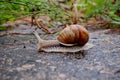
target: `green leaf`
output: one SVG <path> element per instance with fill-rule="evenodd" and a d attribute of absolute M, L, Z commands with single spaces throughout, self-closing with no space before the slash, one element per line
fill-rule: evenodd
<path fill-rule="evenodd" d="M 0 27 L 0 31 L 6 30 L 5 29 L 5 27 L 1 26 Z"/>
<path fill-rule="evenodd" d="M 120 25 L 120 22 L 114 21 L 112 21 L 112 24 L 115 24 Z"/>

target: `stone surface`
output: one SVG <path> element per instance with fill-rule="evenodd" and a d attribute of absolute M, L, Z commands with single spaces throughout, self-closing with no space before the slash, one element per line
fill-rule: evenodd
<path fill-rule="evenodd" d="M 95 45 L 93 48 L 87 51 L 75 53 L 50 53 L 38 52 L 37 49 L 37 45 L 36 47 L 37 42 L 36 38 L 32 35 L 10 35 L 2 37 L 0 37 L 0 80 L 120 80 L 120 35 L 112 35 L 101 33 L 92 32 L 90 35 L 90 39 L 89 42 Z M 50 35 L 46 37 L 51 39 L 52 35 Z"/>

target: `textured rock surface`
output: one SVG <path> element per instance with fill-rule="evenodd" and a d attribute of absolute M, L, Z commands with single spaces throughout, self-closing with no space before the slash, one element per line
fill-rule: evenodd
<path fill-rule="evenodd" d="M 95 33 L 91 33 L 90 41 L 89 42 L 93 43 L 95 46 L 91 49 L 87 51 L 75 53 L 49 53 L 39 52 L 38 53 L 36 43 L 37 45 L 37 41 L 33 35 L 16 35 L 0 37 L 0 80 L 120 80 L 120 36 L 118 35 L 110 35 L 102 33 L 98 33 L 94 32 Z M 47 36 L 47 38 L 51 38 L 53 36 L 49 35 L 51 36 Z"/>

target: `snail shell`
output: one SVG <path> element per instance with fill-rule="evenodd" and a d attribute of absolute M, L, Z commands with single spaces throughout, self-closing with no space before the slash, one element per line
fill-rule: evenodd
<path fill-rule="evenodd" d="M 71 46 L 76 45 L 83 46 L 88 42 L 89 38 L 89 32 L 86 30 L 87 29 L 80 25 L 71 25 L 69 26 L 68 26 L 64 29 L 63 29 L 59 35 L 58 34 L 57 40 L 62 44 L 66 46 Z"/>

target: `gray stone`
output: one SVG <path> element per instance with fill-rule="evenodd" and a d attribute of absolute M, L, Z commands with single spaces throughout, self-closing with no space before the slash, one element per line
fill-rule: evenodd
<path fill-rule="evenodd" d="M 120 35 L 99 34 L 98 34 L 94 32 L 93 31 L 90 35 L 90 40 L 88 41 L 95 45 L 93 48 L 87 51 L 76 53 L 51 53 L 39 52 L 38 53 L 36 43 L 37 45 L 37 41 L 33 35 L 11 35 L 0 37 L 0 80 L 120 80 Z M 81 55 L 82 53 L 82 57 L 80 57 Z M 46 37 L 49 38 L 49 37 L 50 36 Z"/>

